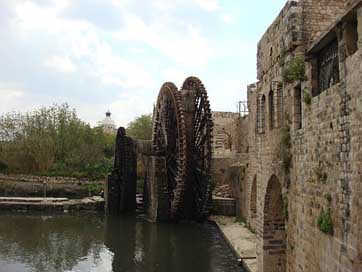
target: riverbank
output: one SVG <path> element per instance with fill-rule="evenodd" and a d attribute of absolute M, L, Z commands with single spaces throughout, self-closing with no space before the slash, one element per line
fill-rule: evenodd
<path fill-rule="evenodd" d="M 257 272 L 256 247 L 256 234 L 252 233 L 245 225 L 245 223 L 237 222 L 235 217 L 219 216 L 213 216 L 209 219 L 214 222 L 215 222 L 224 238 L 234 252 L 236 256 L 241 262 L 243 266 L 247 271 L 252 272 Z"/>
<path fill-rule="evenodd" d="M 80 178 L 56 177 L 25 175 L 8 175 L 0 174 L 0 197 L 63 197 L 73 199 L 78 199 L 98 195 L 103 189 L 103 181 L 92 181 L 88 179 Z"/>
<path fill-rule="evenodd" d="M 33 197 L 35 198 L 27 197 L 0 197 L 0 210 L 7 211 L 5 210 L 16 211 L 18 210 L 23 211 L 55 211 L 59 212 L 70 211 L 104 211 L 104 199 L 100 197 L 95 196 L 79 199 L 57 198 L 47 197 L 49 198 Z"/>

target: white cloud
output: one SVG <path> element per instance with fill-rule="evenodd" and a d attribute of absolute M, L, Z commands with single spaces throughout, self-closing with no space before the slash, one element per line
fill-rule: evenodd
<path fill-rule="evenodd" d="M 134 88 L 147 85 L 152 83 L 152 77 L 145 70 L 142 65 L 127 61 L 114 51 L 111 45 L 100 37 L 101 34 L 95 26 L 83 20 L 72 20 L 62 18 L 59 14 L 65 7 L 55 5 L 50 7 L 44 8 L 37 5 L 31 2 L 26 2 L 22 5 L 18 6 L 17 14 L 20 19 L 19 24 L 20 29 L 24 35 L 30 35 L 44 30 L 48 34 L 47 38 L 54 38 L 58 47 L 53 49 L 61 52 L 55 56 L 51 56 L 45 61 L 44 65 L 63 73 L 69 73 L 78 72 L 92 76 L 97 79 L 103 84 L 109 86 L 115 86 L 127 88 Z M 121 2 L 112 1 L 117 5 Z"/>
<path fill-rule="evenodd" d="M 222 21 L 228 24 L 231 24 L 233 21 L 233 19 L 230 15 L 224 14 L 221 16 Z"/>
<path fill-rule="evenodd" d="M 169 81 L 173 82 L 179 89 L 185 79 L 189 76 L 190 76 L 188 73 L 180 69 L 173 67 L 169 67 L 171 68 L 166 69 L 163 71 L 162 72 L 162 80 L 165 81 Z"/>
<path fill-rule="evenodd" d="M 142 42 L 158 50 L 163 54 L 170 58 L 177 63 L 189 68 L 199 67 L 203 67 L 216 55 L 210 42 L 201 35 L 200 31 L 194 25 L 187 25 L 180 29 L 175 29 L 174 27 L 170 27 L 167 23 L 147 24 L 138 16 L 130 14 L 124 14 L 126 24 L 125 28 L 118 32 L 117 37 L 122 40 L 135 41 Z"/>
<path fill-rule="evenodd" d="M 54 56 L 45 61 L 44 65 L 47 67 L 54 69 L 57 71 L 64 73 L 74 73 L 77 69 L 76 65 L 71 61 L 69 57 Z"/>
<path fill-rule="evenodd" d="M 220 8 L 219 1 L 217 0 L 196 0 L 196 3 L 203 9 L 207 11 L 215 11 L 219 9 Z"/>
<path fill-rule="evenodd" d="M 14 106 L 19 104 L 20 100 L 22 100 L 22 99 L 24 95 L 23 91 L 16 89 L 9 88 L 5 87 L 0 87 L 0 106 L 1 112 L 5 112 L 15 110 Z"/>
<path fill-rule="evenodd" d="M 5 99 L 13 99 L 21 97 L 23 94 L 23 92 L 18 90 L 13 90 L 4 88 L 0 88 L 0 97 L 2 102 L 4 98 Z"/>
<path fill-rule="evenodd" d="M 134 119 L 142 114 L 152 113 L 153 109 L 153 103 L 155 103 L 157 99 L 157 92 L 156 90 L 149 93 L 142 93 L 134 94 L 130 93 L 126 95 L 122 95 L 113 102 L 110 107 L 110 111 L 112 112 L 112 116 L 116 121 L 118 126 L 126 127 L 128 123 L 134 120 Z"/>
<path fill-rule="evenodd" d="M 241 81 L 244 82 L 244 78 L 254 74 L 255 44 L 253 42 L 252 49 L 236 42 L 236 38 L 228 39 L 229 36 L 219 32 L 219 26 L 228 27 L 221 23 L 237 23 L 238 17 L 219 0 L 152 0 L 152 1 L 144 1 L 143 6 L 130 0 L 106 0 L 107 8 L 103 8 L 103 0 L 92 0 L 97 4 L 87 6 L 88 0 L 16 0 L 16 16 L 12 19 L 11 32 L 22 56 L 29 56 L 26 71 L 29 71 L 29 76 L 20 73 L 24 70 L 15 65 L 11 71 L 17 74 L 14 80 L 20 84 L 15 86 L 23 86 L 27 93 L 14 91 L 6 96 L 10 105 L 23 109 L 39 105 L 40 102 L 43 106 L 53 102 L 66 101 L 74 103 L 80 116 L 93 124 L 103 118 L 103 112 L 110 108 L 117 123 L 124 126 L 140 114 L 152 112 L 152 105 L 156 102 L 157 94 L 163 82 L 172 81 L 179 87 L 187 76 L 194 75 L 199 76 L 207 84 L 214 109 L 220 108 L 234 110 L 234 105 L 241 95 Z M 114 7 L 120 18 L 112 27 L 102 28 L 103 17 L 105 13 L 107 17 L 109 7 Z M 46 78 L 48 71 L 40 71 L 44 77 L 38 78 L 39 70 L 31 70 L 32 67 L 39 69 L 39 64 L 59 72 L 59 77 L 54 80 L 54 74 L 49 79 Z M 58 99 L 46 86 L 56 85 L 63 97 Z M 4 107 L 5 93 L 0 91 L 0 101 L 1 112 L 9 108 Z M 14 63 L 23 64 L 22 59 L 28 60 L 20 55 Z M 65 77 L 71 73 L 77 73 L 77 81 L 74 81 L 73 77 Z M 210 14 L 208 12 L 216 12 L 212 16 L 212 26 L 209 23 Z M 240 63 L 251 63 L 245 68 Z M 92 7 L 100 6 L 102 9 L 99 10 Z M 9 75 L 3 73 L 6 81 Z M 82 101 L 82 97 L 87 97 L 87 101 Z M 192 8 L 195 12 L 186 12 Z M 19 74 L 12 71 L 20 70 Z M 119 96 L 114 95 L 119 90 Z M 194 15 L 202 15 L 195 18 Z"/>

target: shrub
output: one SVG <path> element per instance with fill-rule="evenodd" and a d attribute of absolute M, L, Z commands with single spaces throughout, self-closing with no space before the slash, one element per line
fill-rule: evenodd
<path fill-rule="evenodd" d="M 317 224 L 319 228 L 319 230 L 326 234 L 331 235 L 333 235 L 333 225 L 330 208 L 328 208 L 327 211 L 322 210 L 320 214 L 317 219 Z"/>
<path fill-rule="evenodd" d="M 306 89 L 304 89 L 303 94 L 303 99 L 305 104 L 309 106 L 311 105 L 312 98 L 308 90 Z"/>
<path fill-rule="evenodd" d="M 100 193 L 103 189 L 104 188 L 102 184 L 98 183 L 89 183 L 81 185 L 86 189 L 88 190 L 90 195 L 96 195 L 100 194 Z"/>
<path fill-rule="evenodd" d="M 292 59 L 288 61 L 285 68 L 283 72 L 283 77 L 284 81 L 289 83 L 297 80 L 301 80 L 302 81 L 306 79 L 305 72 L 305 67 L 304 58 L 301 56 L 297 56 Z"/>

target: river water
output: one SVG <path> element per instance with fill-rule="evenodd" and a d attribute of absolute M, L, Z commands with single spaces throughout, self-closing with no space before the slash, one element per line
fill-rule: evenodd
<path fill-rule="evenodd" d="M 73 215 L 69 214 L 57 214 L 49 215 L 37 213 L 0 213 L 0 272 L 46 272 L 81 271 L 89 272 L 93 271 L 106 272 L 207 272 L 238 272 L 243 271 L 238 265 L 232 253 L 214 225 L 208 223 L 202 224 L 158 224 L 150 223 L 138 216 L 107 216 L 99 214 L 86 213 Z"/>

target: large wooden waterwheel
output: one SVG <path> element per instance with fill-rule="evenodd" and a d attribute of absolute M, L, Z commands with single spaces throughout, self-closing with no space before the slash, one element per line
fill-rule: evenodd
<path fill-rule="evenodd" d="M 188 133 L 189 133 L 187 146 L 189 157 L 189 162 L 188 177 L 190 190 L 188 194 L 192 194 L 192 217 L 198 220 L 202 220 L 207 217 L 209 209 L 208 204 L 210 204 L 211 198 L 211 180 L 210 176 L 212 151 L 212 134 L 213 124 L 209 101 L 205 87 L 199 79 L 195 77 L 189 77 L 184 82 L 182 86 L 181 91 L 185 97 L 189 97 L 184 102 L 190 104 L 190 115 L 188 119 L 187 126 Z"/>
<path fill-rule="evenodd" d="M 165 163 L 166 183 L 162 184 L 158 183 L 158 208 L 161 213 L 165 214 L 171 219 L 177 219 L 180 213 L 181 205 L 183 201 L 186 185 L 186 133 L 181 95 L 174 84 L 169 82 L 164 84 L 161 88 L 158 98 L 154 114 L 153 137 L 153 152 L 156 157 L 165 157 Z"/>

